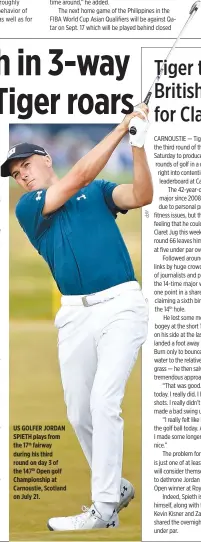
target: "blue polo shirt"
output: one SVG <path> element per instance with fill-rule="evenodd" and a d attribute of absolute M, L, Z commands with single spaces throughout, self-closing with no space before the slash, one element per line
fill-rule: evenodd
<path fill-rule="evenodd" d="M 54 213 L 44 216 L 42 215 L 46 194 L 46 189 L 33 191 L 22 196 L 16 206 L 16 216 L 21 226 L 32 244 L 47 263 L 60 291 L 64 295 L 73 295 L 94 293 L 131 280 L 136 280 L 130 257 L 125 244 L 115 220 L 118 212 L 126 213 L 116 206 L 112 197 L 112 193 L 117 184 L 103 180 L 95 180 L 90 184 L 79 191 Z"/>

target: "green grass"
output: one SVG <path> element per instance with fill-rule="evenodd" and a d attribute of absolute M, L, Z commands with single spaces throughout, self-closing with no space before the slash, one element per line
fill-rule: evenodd
<path fill-rule="evenodd" d="M 17 222 L 13 213 L 10 213 L 10 317 L 18 319 L 50 319 L 52 316 L 52 296 L 51 291 L 52 285 L 52 281 L 50 273 L 46 264 L 36 251 L 32 246 Z"/>

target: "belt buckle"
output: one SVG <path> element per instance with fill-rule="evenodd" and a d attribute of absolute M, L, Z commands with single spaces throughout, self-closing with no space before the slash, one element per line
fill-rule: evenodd
<path fill-rule="evenodd" d="M 86 296 L 82 296 L 82 303 L 85 307 L 89 307 L 90 306 L 87 301 L 87 297 L 89 296 L 84 295 Z"/>

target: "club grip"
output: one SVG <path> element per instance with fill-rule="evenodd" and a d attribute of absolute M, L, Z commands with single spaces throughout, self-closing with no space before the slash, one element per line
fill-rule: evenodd
<path fill-rule="evenodd" d="M 147 106 L 149 102 L 152 94 L 152 92 L 148 92 L 149 93 L 145 96 L 147 97 L 143 100 L 143 104 L 144 102 Z"/>

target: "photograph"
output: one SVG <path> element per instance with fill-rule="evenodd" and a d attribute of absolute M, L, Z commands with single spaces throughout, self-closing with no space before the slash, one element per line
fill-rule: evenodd
<path fill-rule="evenodd" d="M 2 166 L 2 175 L 10 175 L 10 459 L 10 540 L 71 540 L 73 530 L 79 530 L 73 536 L 73 540 L 86 540 L 83 530 L 87 529 L 87 540 L 106 540 L 107 535 L 99 529 L 117 527 L 109 536 L 110 540 L 127 540 L 138 541 L 141 537 L 141 346 L 146 339 L 148 319 L 148 307 L 141 290 L 141 208 L 152 200 L 152 182 L 144 148 L 133 146 L 128 137 L 129 121 L 135 117 L 145 126 L 148 109 L 143 103 L 134 115 L 127 115 L 119 125 L 99 124 L 10 124 L 10 148 L 6 162 Z M 135 181 L 134 176 L 134 152 L 135 156 Z"/>

